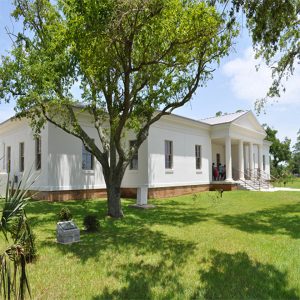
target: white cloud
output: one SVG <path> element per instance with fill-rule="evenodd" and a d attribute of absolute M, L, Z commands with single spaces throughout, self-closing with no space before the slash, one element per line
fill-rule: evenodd
<path fill-rule="evenodd" d="M 225 64 L 222 69 L 223 74 L 229 78 L 232 91 L 237 98 L 253 103 L 258 99 L 263 98 L 266 94 L 272 82 L 271 69 L 262 62 L 254 58 L 254 52 L 252 48 L 247 48 L 240 58 L 233 59 Z M 283 84 L 286 88 L 286 92 L 282 94 L 278 100 L 278 104 L 296 104 L 300 105 L 300 69 L 298 65 L 293 75 Z M 256 66 L 260 64 L 258 71 L 256 70 Z"/>
<path fill-rule="evenodd" d="M 6 120 L 15 115 L 15 110 L 14 112 L 13 106 L 12 104 L 8 104 L 0 103 L 0 123 Z"/>

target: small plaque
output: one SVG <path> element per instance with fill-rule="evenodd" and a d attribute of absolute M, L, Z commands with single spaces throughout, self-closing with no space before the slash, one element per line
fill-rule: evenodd
<path fill-rule="evenodd" d="M 57 242 L 60 243 L 65 244 L 69 244 L 80 241 L 80 231 L 79 229 L 73 221 L 65 221 L 63 222 L 58 222 L 57 225 Z"/>

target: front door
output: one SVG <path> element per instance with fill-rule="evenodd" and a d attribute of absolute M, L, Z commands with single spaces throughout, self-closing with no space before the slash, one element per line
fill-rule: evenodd
<path fill-rule="evenodd" d="M 218 153 L 216 154 L 216 158 L 217 168 L 219 166 L 221 161 L 220 158 L 220 154 Z"/>

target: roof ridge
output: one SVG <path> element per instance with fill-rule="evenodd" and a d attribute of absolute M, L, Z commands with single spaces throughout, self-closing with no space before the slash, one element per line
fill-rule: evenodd
<path fill-rule="evenodd" d="M 226 113 L 219 116 L 215 116 L 209 117 L 202 119 L 199 120 L 206 120 L 214 118 L 218 118 L 226 116 L 236 114 L 241 113 L 245 114 L 244 113 L 250 112 L 250 110 L 244 110 L 246 111 L 242 110 L 244 111 L 238 112 Z"/>

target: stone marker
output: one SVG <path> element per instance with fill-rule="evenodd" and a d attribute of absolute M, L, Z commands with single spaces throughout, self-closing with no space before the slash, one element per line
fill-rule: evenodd
<path fill-rule="evenodd" d="M 68 244 L 81 241 L 80 240 L 80 231 L 79 229 L 73 221 L 65 221 L 61 222 L 58 222 L 57 225 L 57 242 L 63 244 Z"/>

